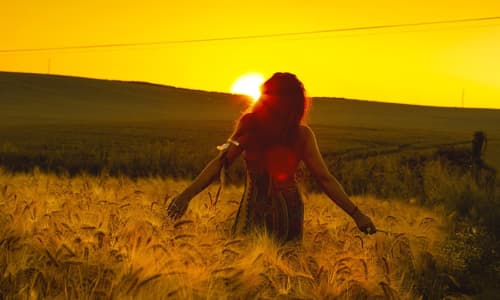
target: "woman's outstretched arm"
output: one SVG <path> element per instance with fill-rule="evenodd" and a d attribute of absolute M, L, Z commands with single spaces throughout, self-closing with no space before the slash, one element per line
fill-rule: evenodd
<path fill-rule="evenodd" d="M 235 144 L 229 143 L 228 147 L 220 152 L 215 158 L 211 160 L 189 186 L 174 198 L 167 209 L 167 214 L 171 219 L 176 219 L 182 216 L 185 212 L 191 199 L 201 192 L 203 190 L 219 175 L 224 164 L 228 167 L 241 153 L 243 149 Z"/>
<path fill-rule="evenodd" d="M 341 185 L 328 169 L 322 157 L 313 131 L 308 126 L 304 126 L 303 128 L 304 143 L 303 160 L 326 194 L 342 209 L 353 218 L 360 230 L 366 233 L 372 233 L 376 232 L 376 229 L 370 218 L 362 213 L 356 205 L 351 201 Z"/>

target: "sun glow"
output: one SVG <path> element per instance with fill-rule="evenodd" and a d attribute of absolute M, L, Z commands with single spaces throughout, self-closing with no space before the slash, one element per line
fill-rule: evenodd
<path fill-rule="evenodd" d="M 241 94 L 249 96 L 254 102 L 258 100 L 260 96 L 260 85 L 264 82 L 264 78 L 261 74 L 257 73 L 249 73 L 241 76 L 234 82 L 231 88 L 231 92 L 237 94 Z"/>

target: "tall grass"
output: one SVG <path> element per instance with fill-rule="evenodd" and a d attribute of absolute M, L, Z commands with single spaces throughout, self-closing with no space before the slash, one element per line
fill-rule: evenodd
<path fill-rule="evenodd" d="M 242 190 L 236 187 L 227 187 L 220 202 L 215 207 L 210 200 L 215 191 L 215 185 L 192 200 L 185 217 L 175 222 L 166 219 L 164 210 L 169 198 L 186 186 L 188 182 L 157 178 L 131 180 L 126 177 L 93 176 L 81 175 L 72 178 L 47 174 L 36 171 L 22 175 L 1 172 L 0 199 L 0 289 L 5 298 L 123 299 L 214 298 L 220 299 L 249 298 L 276 298 L 323 299 L 329 297 L 343 299 L 413 299 L 430 295 L 426 290 L 432 284 L 432 295 L 443 297 L 457 289 L 453 275 L 448 273 L 442 250 L 448 221 L 437 207 L 432 210 L 401 202 L 390 203 L 370 197 L 355 197 L 354 201 L 373 218 L 376 225 L 390 232 L 366 236 L 359 232 L 353 221 L 323 195 L 305 194 L 305 231 L 302 245 L 279 245 L 261 232 L 245 237 L 231 237 L 229 233 Z"/>
<path fill-rule="evenodd" d="M 37 129 L 29 127 L 2 132 L 3 139 L 0 143 L 0 163 L 6 170 L 1 174 L 0 193 L 4 199 L 0 221 L 5 227 L 1 253 L 9 253 L 13 249 L 22 249 L 25 254 L 6 254 L 3 261 L 6 270 L 5 289 L 9 290 L 19 282 L 31 281 L 44 287 L 46 298 L 52 288 L 59 291 L 59 285 L 52 286 L 30 273 L 49 268 L 39 261 L 55 264 L 53 276 L 72 273 L 84 257 L 104 257 L 105 267 L 98 261 L 92 264 L 100 272 L 109 268 L 106 279 L 94 284 L 104 297 L 133 297 L 122 293 L 128 283 L 117 283 L 125 277 L 138 285 L 141 280 L 130 275 L 131 269 L 115 269 L 126 256 L 115 247 L 113 253 L 97 253 L 93 247 L 101 247 L 121 227 L 134 231 L 137 226 L 128 224 L 134 219 L 146 220 L 155 225 L 155 233 L 168 227 L 163 219 L 166 193 L 170 196 L 178 192 L 187 184 L 184 180 L 193 178 L 216 153 L 214 146 L 224 140 L 230 132 L 230 123 L 207 122 L 202 132 L 180 121 L 157 127 L 150 124 L 123 127 L 118 125 L 71 127 L 49 126 Z M 371 296 L 383 291 L 388 295 L 394 287 L 401 295 L 421 295 L 426 299 L 452 292 L 477 293 L 487 286 L 500 282 L 498 261 L 500 205 L 498 195 L 487 172 L 474 173 L 469 147 L 414 149 L 387 142 L 381 147 L 343 151 L 328 146 L 337 142 L 324 143 L 323 153 L 328 166 L 350 195 L 359 195 L 361 199 L 394 199 L 390 205 L 417 206 L 441 212 L 439 218 L 449 223 L 440 238 L 446 244 L 440 249 L 446 253 L 441 260 L 437 250 L 420 258 L 435 271 L 427 272 L 427 267 L 407 269 L 408 282 L 404 289 L 391 283 L 362 285 Z M 157 243 L 154 249 L 168 248 L 165 241 L 191 243 L 209 232 L 211 249 L 228 239 L 228 230 L 236 208 L 244 175 L 243 160 L 239 159 L 228 172 L 229 194 L 225 204 L 213 206 L 214 191 L 204 194 L 203 209 L 211 213 L 210 220 L 194 238 L 189 230 L 168 236 L 160 235 L 163 243 Z M 19 229 L 35 225 L 44 229 L 44 245 L 25 244 L 26 236 Z M 319 187 L 302 165 L 299 180 L 307 194 L 319 192 Z M 379 222 L 389 222 L 385 227 L 399 219 L 410 220 L 410 216 L 400 217 L 387 208 L 376 213 Z M 14 275 L 9 271 L 18 264 L 33 264 L 22 255 L 33 256 L 40 265 L 27 267 Z M 164 279 L 156 273 L 140 273 L 151 278 L 141 286 L 148 286 Z M 315 204 L 318 208 L 309 218 L 308 227 L 321 217 L 323 206 Z M 222 252 L 235 255 L 255 251 L 250 248 L 236 249 L 232 247 Z M 321 241 L 332 228 L 316 228 L 315 239 Z M 90 295 L 89 283 L 78 282 L 81 294 L 73 296 Z M 82 215 L 88 216 L 98 214 L 102 223 L 83 221 Z M 338 245 L 345 235 L 330 238 L 324 245 Z M 64 253 L 78 260 L 65 263 L 58 261 Z M 319 127 L 318 134 L 328 138 L 328 128 Z M 130 209 L 149 213 L 144 215 L 127 215 Z M 78 269 L 82 278 L 96 271 Z M 380 143 L 373 137 L 365 136 L 366 143 Z M 395 233 L 413 234 L 413 229 L 401 232 L 391 225 Z M 65 239 L 68 234 L 78 233 L 71 241 Z M 116 264 L 109 264 L 109 254 L 116 259 Z M 381 204 L 369 200 L 370 207 L 377 207 Z M 196 287 L 203 293 L 208 293 L 207 287 Z M 17 220 L 15 230 L 11 223 L 17 214 Z M 195 296 L 192 290 L 181 296 Z M 331 294 L 341 295 L 341 287 Z M 311 203 L 320 203 L 313 195 Z M 72 270 L 60 269 L 71 264 Z M 366 237 L 359 236 L 354 239 L 364 241 Z M 40 224 L 41 211 L 45 223 Z M 437 278 L 431 274 L 447 274 Z M 14 257 L 13 267 L 7 267 Z M 205 284 L 215 279 L 207 277 Z M 20 220 L 33 219 L 25 224 Z M 191 216 L 187 219 L 200 223 Z M 318 289 L 307 286 L 306 290 Z M 147 191 L 155 189 L 154 195 Z M 139 244 L 144 246 L 142 237 Z M 61 279 L 65 285 L 71 284 Z"/>

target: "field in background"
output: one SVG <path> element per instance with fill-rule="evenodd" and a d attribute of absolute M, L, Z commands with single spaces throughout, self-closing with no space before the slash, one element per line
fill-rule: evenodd
<path fill-rule="evenodd" d="M 345 298 L 390 297 L 435 299 L 445 295 L 478 294 L 485 288 L 498 287 L 499 278 L 500 202 L 499 181 L 488 183 L 488 172 L 474 174 L 471 159 L 471 143 L 474 132 L 483 130 L 489 139 L 483 161 L 496 168 L 500 168 L 500 112 L 496 110 L 421 107 L 340 99 L 314 99 L 309 122 L 316 134 L 327 165 L 348 191 L 375 219 L 378 226 L 395 233 L 361 237 L 347 218 L 322 196 L 311 194 L 306 203 L 308 236 L 302 253 L 292 254 L 259 237 L 243 242 L 231 241 L 227 233 L 240 197 L 244 166 L 241 158 L 229 171 L 230 184 L 217 207 L 213 205 L 214 185 L 199 196 L 185 219 L 197 222 L 170 224 L 164 218 L 165 197 L 179 192 L 217 152 L 215 147 L 228 137 L 237 118 L 247 105 L 243 97 L 147 84 L 28 74 L 0 73 L 0 219 L 2 226 L 0 249 L 0 290 L 12 295 L 44 295 L 48 298 L 56 294 L 66 298 L 109 297 L 145 297 L 149 294 L 194 297 L 207 293 L 217 298 L 241 291 L 243 297 L 260 290 L 263 297 L 276 297 L 279 293 L 305 298 L 304 291 L 314 291 L 312 299 L 328 293 Z M 318 190 L 306 171 L 301 182 L 310 191 Z M 254 259 L 257 265 L 254 272 L 244 270 Z"/>
<path fill-rule="evenodd" d="M 66 151 L 72 155 L 78 152 L 88 153 L 88 159 L 99 151 L 104 155 L 127 150 L 130 154 L 140 156 L 144 147 L 170 147 L 174 143 L 181 142 L 177 149 L 196 149 L 197 155 L 213 155 L 214 146 L 226 139 L 238 117 L 249 105 L 246 98 L 227 94 L 189 90 L 143 83 L 122 82 L 59 76 L 0 72 L 0 154 L 12 152 L 34 153 L 24 158 L 40 155 L 55 151 L 58 155 Z M 334 98 L 314 98 L 310 114 L 309 122 L 316 132 L 323 153 L 356 155 L 394 153 L 413 149 L 434 148 L 449 144 L 470 142 L 475 131 L 485 131 L 489 141 L 485 159 L 498 169 L 500 165 L 500 114 L 499 110 L 443 108 L 382 103 Z"/>

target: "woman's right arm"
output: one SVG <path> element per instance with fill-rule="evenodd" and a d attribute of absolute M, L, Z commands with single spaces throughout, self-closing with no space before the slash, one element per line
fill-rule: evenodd
<path fill-rule="evenodd" d="M 373 233 L 376 231 L 375 227 L 370 218 L 363 214 L 353 202 L 351 201 L 341 185 L 337 180 L 330 172 L 327 167 L 320 152 L 315 135 L 311 128 L 307 126 L 302 126 L 304 139 L 303 150 L 303 160 L 314 177 L 331 200 L 333 201 L 342 209 L 353 218 L 360 230 L 366 233 Z"/>
<path fill-rule="evenodd" d="M 237 127 L 222 148 L 217 147 L 220 151 L 216 158 L 211 160 L 191 184 L 172 200 L 167 209 L 167 214 L 171 219 L 176 219 L 182 216 L 187 209 L 190 201 L 194 197 L 207 187 L 220 173 L 223 166 L 229 167 L 236 158 L 242 153 L 243 149 L 240 145 L 241 139 L 244 129 L 244 125 L 248 120 L 248 116 L 246 114 L 239 122 Z"/>
<path fill-rule="evenodd" d="M 242 149 L 237 146 L 230 146 L 229 149 L 220 152 L 215 158 L 211 160 L 190 185 L 174 198 L 167 209 L 167 214 L 171 219 L 176 219 L 182 216 L 185 212 L 191 199 L 201 192 L 203 190 L 219 175 L 224 164 L 228 167 L 241 153 Z"/>

